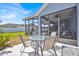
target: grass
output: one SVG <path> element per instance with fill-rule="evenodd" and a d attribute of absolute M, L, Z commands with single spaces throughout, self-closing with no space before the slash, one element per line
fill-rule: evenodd
<path fill-rule="evenodd" d="M 24 35 L 26 34 L 23 32 L 7 32 L 5 33 L 0 33 L 0 47 L 3 47 L 7 45 L 8 44 L 5 44 L 9 42 L 10 44 L 9 45 L 13 46 L 21 43 L 19 39 L 20 39 L 19 36 L 20 35 L 22 35 L 24 38 L 26 42 L 28 39 L 28 35 Z"/>

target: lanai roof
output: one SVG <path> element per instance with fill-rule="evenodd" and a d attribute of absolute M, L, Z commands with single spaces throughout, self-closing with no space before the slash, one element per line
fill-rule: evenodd
<path fill-rule="evenodd" d="M 40 9 L 32 16 L 25 17 L 23 20 L 28 20 L 33 19 L 40 15 L 41 12 L 47 7 L 48 3 L 44 3 Z"/>

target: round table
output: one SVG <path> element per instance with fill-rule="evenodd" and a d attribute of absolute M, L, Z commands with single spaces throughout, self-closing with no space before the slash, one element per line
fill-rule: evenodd
<path fill-rule="evenodd" d="M 41 35 L 32 35 L 34 36 L 30 36 L 29 38 L 33 43 L 34 41 L 35 51 L 35 55 L 39 55 L 39 53 L 38 53 L 40 46 L 41 48 L 41 43 L 45 41 L 45 39 L 49 36 Z"/>

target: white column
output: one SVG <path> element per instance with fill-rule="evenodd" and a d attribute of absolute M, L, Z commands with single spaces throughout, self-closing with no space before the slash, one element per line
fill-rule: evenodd
<path fill-rule="evenodd" d="M 60 18 L 58 18 L 58 38 L 60 38 Z"/>
<path fill-rule="evenodd" d="M 41 27 L 42 23 L 41 25 L 41 19 L 39 15 L 38 17 L 38 35 L 41 35 Z"/>
<path fill-rule="evenodd" d="M 79 48 L 79 4 L 77 4 L 77 44 Z"/>

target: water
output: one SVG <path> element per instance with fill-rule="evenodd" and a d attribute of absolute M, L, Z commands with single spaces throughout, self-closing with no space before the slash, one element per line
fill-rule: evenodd
<path fill-rule="evenodd" d="M 25 28 L 23 27 L 20 27 L 16 28 L 0 28 L 0 32 L 14 32 L 21 31 L 25 31 Z M 27 31 L 27 28 L 26 29 Z"/>

